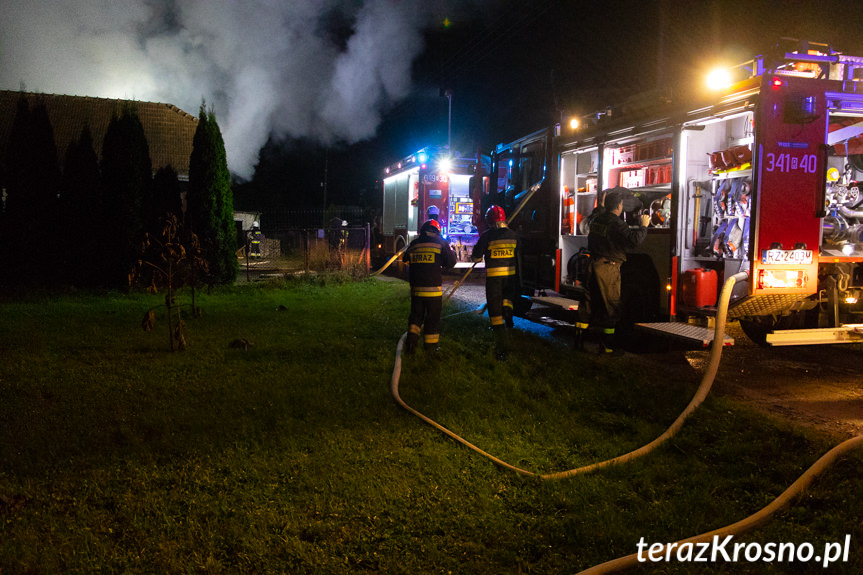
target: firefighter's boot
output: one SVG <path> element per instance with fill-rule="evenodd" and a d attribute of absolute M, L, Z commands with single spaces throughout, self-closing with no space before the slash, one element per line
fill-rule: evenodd
<path fill-rule="evenodd" d="M 434 359 L 438 358 L 440 349 L 439 346 L 439 334 L 424 334 L 424 352 L 429 355 L 429 357 Z"/>
<path fill-rule="evenodd" d="M 514 329 L 514 309 L 512 301 L 504 298 L 503 305 L 503 316 L 505 325 L 509 329 Z"/>
<path fill-rule="evenodd" d="M 413 355 L 417 348 L 417 343 L 419 343 L 420 337 L 418 333 L 408 332 L 408 336 L 405 342 L 405 355 Z"/>
<path fill-rule="evenodd" d="M 590 325 L 579 322 L 575 323 L 574 346 L 575 351 L 584 351 L 585 347 L 585 341 L 586 333 Z"/>
<path fill-rule="evenodd" d="M 619 356 L 623 354 L 623 350 L 615 342 L 615 328 L 604 328 L 600 334 L 599 351 L 598 349 L 600 355 Z"/>
<path fill-rule="evenodd" d="M 506 359 L 509 351 L 509 337 L 508 330 L 502 325 L 493 327 L 495 339 L 495 346 L 494 350 L 496 359 L 502 361 Z"/>

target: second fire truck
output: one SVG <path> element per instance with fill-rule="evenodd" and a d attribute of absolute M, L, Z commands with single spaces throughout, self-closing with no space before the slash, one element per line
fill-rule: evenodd
<path fill-rule="evenodd" d="M 473 224 L 475 207 L 473 199 L 476 194 L 471 190 L 476 173 L 487 173 L 489 158 L 480 154 L 473 156 L 450 154 L 447 147 L 427 147 L 384 168 L 379 254 L 384 259 L 397 253 L 412 241 L 425 221 L 434 218 L 441 224 L 443 236 L 449 241 L 461 262 L 469 261 L 471 250 L 478 238 L 478 228 Z"/>

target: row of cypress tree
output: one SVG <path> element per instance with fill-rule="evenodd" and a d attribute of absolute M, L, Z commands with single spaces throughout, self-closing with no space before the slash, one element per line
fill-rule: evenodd
<path fill-rule="evenodd" d="M 65 152 L 64 170 L 60 170 L 53 130 L 44 101 L 32 103 L 22 93 L 12 126 L 5 166 L 0 178 L 6 193 L 0 216 L 0 283 L 11 286 L 45 286 L 72 285 L 77 287 L 118 289 L 128 286 L 129 273 L 140 256 L 141 240 L 147 232 L 157 235 L 162 217 L 174 213 L 188 231 L 196 233 L 209 268 L 209 283 L 233 283 L 238 269 L 233 218 L 233 198 L 222 136 L 214 114 L 202 105 L 194 138 L 184 218 L 178 176 L 170 166 L 153 174 L 148 143 L 134 105 L 128 105 L 112 118 L 104 137 L 101 161 L 96 155 L 90 130 L 86 126 Z"/>

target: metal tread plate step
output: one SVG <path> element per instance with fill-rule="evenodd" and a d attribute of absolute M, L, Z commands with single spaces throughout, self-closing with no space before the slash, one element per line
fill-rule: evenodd
<path fill-rule="evenodd" d="M 549 306 L 559 307 L 565 310 L 574 311 L 578 310 L 579 301 L 559 296 L 532 296 L 531 300 L 536 303 Z"/>
<path fill-rule="evenodd" d="M 694 343 L 699 343 L 704 347 L 708 346 L 713 342 L 715 330 L 711 328 L 703 327 L 681 322 L 657 322 L 653 323 L 639 323 L 635 324 L 638 328 L 656 333 L 660 333 L 668 336 Z M 735 342 L 733 338 L 727 334 L 724 334 L 723 346 L 733 346 Z"/>

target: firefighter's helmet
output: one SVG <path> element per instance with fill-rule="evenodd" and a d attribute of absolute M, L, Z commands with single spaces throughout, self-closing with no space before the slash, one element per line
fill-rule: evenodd
<path fill-rule="evenodd" d="M 505 210 L 501 207 L 496 205 L 492 205 L 487 211 L 485 215 L 486 222 L 489 226 L 493 227 L 500 223 L 505 223 L 506 219 Z"/>
<path fill-rule="evenodd" d="M 432 232 L 438 234 L 442 234 L 442 229 L 441 225 L 436 219 L 431 219 L 426 221 L 421 228 L 421 233 L 428 233 Z"/>

